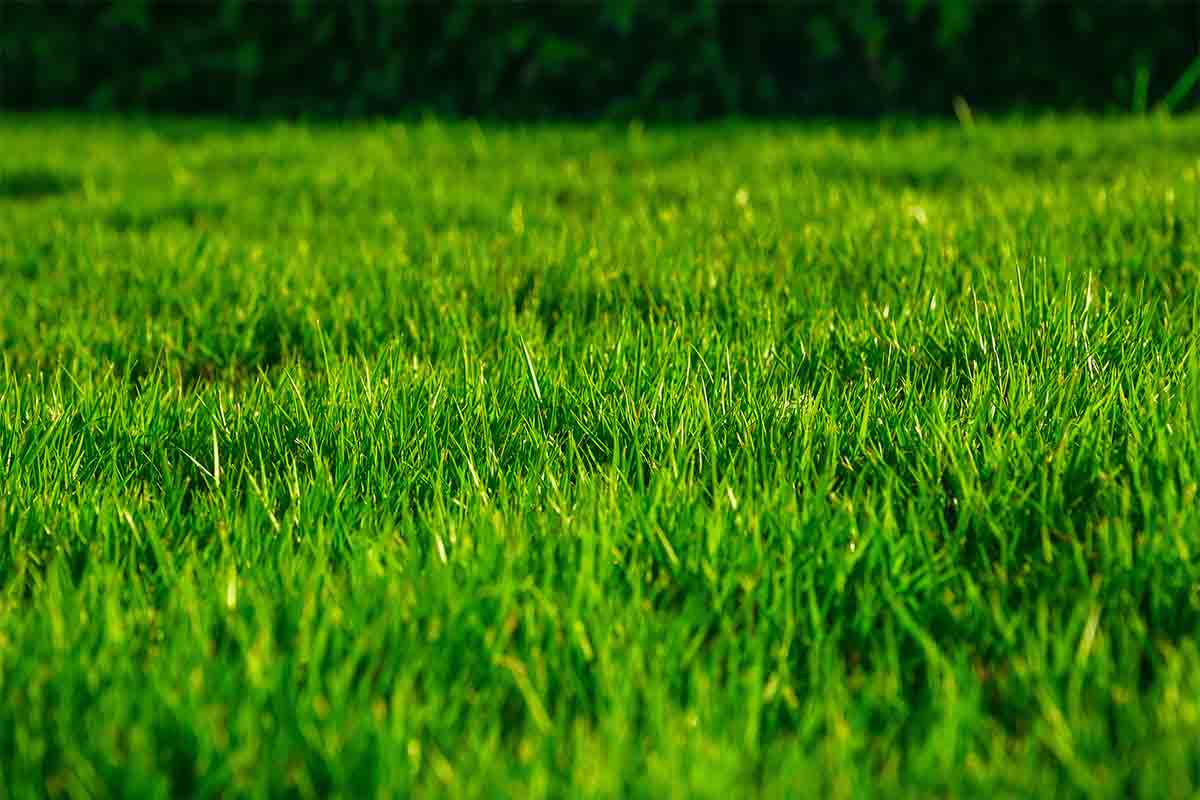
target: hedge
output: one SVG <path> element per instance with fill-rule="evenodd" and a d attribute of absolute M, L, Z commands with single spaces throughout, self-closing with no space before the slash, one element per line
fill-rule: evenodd
<path fill-rule="evenodd" d="M 9 109 L 74 108 L 220 113 L 247 116 L 433 114 L 508 118 L 585 117 L 692 119 L 720 115 L 775 116 L 947 112 L 957 95 L 979 108 L 1135 109 L 1167 99 L 1176 107 L 1193 103 L 1188 69 L 1196 57 L 1200 15 L 1196 4 L 1174 0 L 1005 0 L 834 0 L 762 4 L 709 0 L 615 0 L 537 4 L 483 0 L 337 0 L 209 0 L 205 2 L 0 0 L 0 104 Z"/>

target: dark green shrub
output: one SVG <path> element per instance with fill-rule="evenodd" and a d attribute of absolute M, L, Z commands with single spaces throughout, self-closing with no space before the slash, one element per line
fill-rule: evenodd
<path fill-rule="evenodd" d="M 232 113 L 251 116 L 289 114 L 333 115 L 437 113 L 505 117 L 580 116 L 690 118 L 727 114 L 782 115 L 946 111 L 957 94 L 979 107 L 1127 108 L 1137 104 L 1139 76 L 1150 103 L 1163 97 L 1195 57 L 1198 20 L 1194 5 L 1170 0 L 1095 2 L 1044 0 L 836 0 L 759 4 L 712 0 L 613 0 L 546 4 L 498 3 L 493 0 L 339 0 L 211 0 L 207 2 L 6 0 L 0 30 L 0 95 L 5 108 L 78 107 Z"/>

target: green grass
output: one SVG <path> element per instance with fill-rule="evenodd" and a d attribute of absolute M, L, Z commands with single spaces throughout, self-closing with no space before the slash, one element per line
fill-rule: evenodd
<path fill-rule="evenodd" d="M 311 127 L 6 116 L 0 131 L 0 796 L 495 796 L 544 797 L 1196 796 L 1200 789 L 1200 301 L 1200 119 L 1044 120 L 882 126 L 727 125 L 676 129 L 369 124 Z"/>

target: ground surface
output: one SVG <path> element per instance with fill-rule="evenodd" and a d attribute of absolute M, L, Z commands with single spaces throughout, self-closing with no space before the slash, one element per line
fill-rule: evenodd
<path fill-rule="evenodd" d="M 479 129 L 470 125 L 303 127 L 5 117 L 0 134 L 0 797 L 240 795 L 687 796 L 1188 796 L 1200 791 L 1200 360 L 1196 347 L 1200 120 L 1049 120 L 956 126 Z"/>

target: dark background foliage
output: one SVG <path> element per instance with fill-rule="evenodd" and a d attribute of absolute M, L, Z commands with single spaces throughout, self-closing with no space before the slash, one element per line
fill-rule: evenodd
<path fill-rule="evenodd" d="M 441 114 L 492 117 L 632 117 L 687 119 L 729 114 L 775 115 L 947 112 L 955 95 L 977 108 L 1139 109 L 1167 98 L 1196 57 L 1200 15 L 1196 3 L 1177 0 L 1006 0 L 821 0 L 751 4 L 721 0 L 604 0 L 600 2 L 519 3 L 496 0 L 339 0 L 164 2 L 160 0 L 0 0 L 0 103 L 8 109 L 81 108 L 275 115 Z M 1194 93 L 1172 97 L 1172 105 L 1194 104 Z"/>

